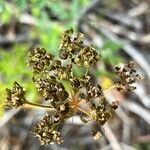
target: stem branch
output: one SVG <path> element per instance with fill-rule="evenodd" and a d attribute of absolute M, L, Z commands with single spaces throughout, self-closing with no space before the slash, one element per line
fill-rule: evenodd
<path fill-rule="evenodd" d="M 112 89 L 116 88 L 116 85 L 114 85 L 109 88 L 103 91 L 103 93 L 106 93 Z"/>
<path fill-rule="evenodd" d="M 50 107 L 52 106 L 38 104 L 27 101 L 26 100 L 25 107 L 30 108 L 30 107 L 33 108 L 41 108 L 51 110 L 49 109 L 54 110 L 54 108 Z"/>
<path fill-rule="evenodd" d="M 79 107 L 77 107 L 77 111 L 78 110 L 82 112 L 90 117 L 91 117 L 90 113 L 87 112 Z"/>

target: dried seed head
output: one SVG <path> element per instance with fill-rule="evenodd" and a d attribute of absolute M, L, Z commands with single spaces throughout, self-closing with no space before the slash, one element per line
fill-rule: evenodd
<path fill-rule="evenodd" d="M 45 69 L 46 65 L 49 65 L 51 60 L 53 60 L 53 57 L 55 57 L 51 54 L 46 53 L 46 50 L 43 48 L 35 48 L 34 50 L 29 53 L 28 58 L 27 64 L 33 69 L 33 72 L 38 73 L 39 73 Z"/>
<path fill-rule="evenodd" d="M 128 64 L 123 66 L 124 67 L 116 66 L 115 68 L 115 72 L 118 78 L 117 84 L 116 86 L 118 91 L 122 92 L 128 90 L 126 91 L 131 91 L 136 89 L 137 88 L 131 85 L 137 81 L 137 80 L 141 80 L 141 76 L 140 75 L 136 73 L 135 66 L 134 62 L 129 62 Z"/>
<path fill-rule="evenodd" d="M 98 140 L 102 135 L 102 133 L 101 132 L 96 130 L 97 129 L 93 129 L 92 131 L 92 135 L 94 140 Z"/>
<path fill-rule="evenodd" d="M 118 102 L 115 101 L 110 104 L 107 101 L 101 86 L 94 83 L 89 74 L 90 67 L 93 67 L 100 59 L 100 55 L 96 51 L 92 45 L 87 46 L 83 44 L 83 34 L 79 33 L 75 36 L 73 36 L 73 28 L 65 32 L 62 36 L 62 40 L 59 48 L 60 52 L 58 60 L 51 54 L 47 53 L 45 49 L 41 48 L 37 48 L 30 52 L 27 63 L 33 70 L 34 74 L 32 79 L 35 84 L 38 91 L 41 95 L 41 97 L 47 101 L 48 105 L 55 109 L 51 115 L 46 114 L 43 118 L 40 123 L 36 125 L 33 132 L 36 137 L 38 137 L 42 144 L 51 144 L 55 142 L 59 144 L 63 141 L 58 130 L 62 123 L 63 123 L 75 114 L 79 110 L 86 114 L 88 116 L 84 116 L 81 114 L 80 118 L 84 124 L 90 120 L 94 120 L 100 126 L 104 125 L 107 121 L 111 118 L 118 106 Z M 136 73 L 133 62 L 123 66 L 124 67 L 116 66 L 115 71 L 119 79 L 117 83 L 117 89 L 120 91 L 128 90 L 129 91 L 133 90 L 137 87 L 132 86 L 132 84 L 141 79 L 140 75 Z M 25 90 L 16 82 L 15 82 L 12 90 L 7 89 L 7 96 L 5 102 L 5 106 L 10 107 L 18 107 L 22 105 L 27 102 L 25 98 Z M 74 75 L 74 66 L 82 66 L 86 70 L 85 74 L 78 77 Z M 94 129 L 93 132 L 93 136 L 95 140 L 101 136 L 101 132 Z M 87 112 L 80 107 L 80 103 L 85 102 L 90 110 Z"/>
<path fill-rule="evenodd" d="M 4 103 L 5 107 L 11 108 L 14 107 L 16 108 L 23 105 L 23 103 L 24 105 L 26 101 L 25 96 L 25 89 L 21 86 L 15 81 L 13 85 L 13 89 L 12 90 L 8 89 L 6 89 L 7 95 L 6 93 L 5 105 Z"/>
<path fill-rule="evenodd" d="M 77 55 L 75 58 L 75 60 L 74 60 L 76 64 L 80 66 L 82 65 L 86 67 L 87 68 L 88 68 L 93 65 L 95 65 L 98 60 L 99 62 L 100 56 L 96 51 L 92 45 L 88 46 L 87 46 L 82 49 L 81 50 Z"/>
<path fill-rule="evenodd" d="M 52 116 L 51 116 L 47 114 L 45 114 L 45 115 L 39 124 L 36 125 L 33 131 L 34 136 L 37 137 L 38 137 L 42 144 L 51 144 L 55 141 L 56 143 L 61 144 L 63 142 L 62 137 L 61 137 L 59 132 L 57 131 L 58 127 L 58 124 L 53 122 L 52 118 L 53 120 Z"/>
<path fill-rule="evenodd" d="M 114 110 L 118 108 L 119 102 L 120 101 L 113 101 L 111 105 L 112 105 L 112 107 Z"/>
<path fill-rule="evenodd" d="M 73 54 L 74 54 L 79 51 L 82 47 L 82 45 L 83 41 L 82 43 L 83 34 L 79 33 L 76 38 L 75 36 L 74 38 L 70 35 L 73 34 L 73 29 L 70 29 L 66 31 L 62 36 L 62 40 L 59 48 L 60 52 L 61 59 L 66 59 L 70 57 L 71 58 Z"/>

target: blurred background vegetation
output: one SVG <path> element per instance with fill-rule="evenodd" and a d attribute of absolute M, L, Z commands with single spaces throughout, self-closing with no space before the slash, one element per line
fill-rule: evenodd
<path fill-rule="evenodd" d="M 113 64 L 116 64 L 130 60 L 133 60 L 137 63 L 139 71 L 145 76 L 145 85 L 139 85 L 142 90 L 143 95 L 137 93 L 124 95 L 119 95 L 122 102 L 125 99 L 134 99 L 132 102 L 142 108 L 143 113 L 148 115 L 146 122 L 138 112 L 133 112 L 129 109 L 124 108 L 127 103 L 123 104 L 122 108 L 127 118 L 131 116 L 133 117 L 132 123 L 130 127 L 126 127 L 127 124 L 124 120 L 122 124 L 119 118 L 113 127 L 114 131 L 121 130 L 119 134 L 116 138 L 126 136 L 126 141 L 118 141 L 119 145 L 121 145 L 122 149 L 150 149 L 150 137 L 150 130 L 148 126 L 150 122 L 149 110 L 150 104 L 148 101 L 149 91 L 148 91 L 150 75 L 149 70 L 150 55 L 148 55 L 148 50 L 150 42 L 149 28 L 150 22 L 148 21 L 149 15 L 149 4 L 148 0 L 0 0 L 0 108 L 0 114 L 3 121 L 5 116 L 3 105 L 5 94 L 5 89 L 11 87 L 13 82 L 17 81 L 27 89 L 27 97 L 32 101 L 40 101 L 40 96 L 38 95 L 32 82 L 32 73 L 29 67 L 26 66 L 26 59 L 28 51 L 37 46 L 43 47 L 48 51 L 58 56 L 58 49 L 62 32 L 69 28 L 74 28 L 76 32 L 78 31 L 84 33 L 87 43 L 93 43 L 102 56 L 102 60 L 93 73 L 95 76 L 97 81 L 102 83 L 104 89 L 110 88 L 114 81 L 112 72 L 113 68 Z M 103 140 L 103 142 L 94 144 L 94 141 L 89 149 L 101 149 L 105 147 L 107 149 L 114 149 L 109 140 Z M 48 149 L 77 149 L 75 145 L 70 148 L 71 142 L 69 142 L 62 147 L 54 146 Z M 130 139 L 135 136 L 135 131 L 138 130 L 138 137 L 143 139 L 139 142 L 134 139 L 131 143 Z M 88 149 L 88 142 L 84 142 L 87 144 L 77 144 L 80 149 Z M 76 71 L 78 75 L 83 71 L 78 67 Z M 127 132 L 133 131 L 128 135 L 123 133 L 127 130 Z M 22 144 L 18 149 L 26 149 Z M 15 143 L 13 146 L 14 150 L 17 150 Z M 144 95 L 144 102 L 140 99 Z M 33 148 L 29 147 L 27 149 L 40 149 L 38 148 Z M 1 139 L 0 143 L 3 142 L 3 135 Z M 132 126 L 135 126 L 135 130 L 132 130 Z M 123 128 L 129 128 L 129 130 L 126 129 L 120 129 Z M 145 142 L 141 142 L 144 138 Z M 46 146 L 41 148 L 46 149 Z M 23 141 L 26 142 L 27 138 Z M 1 150 L 7 149 L 6 147 Z M 11 146 L 12 143 L 9 141 Z"/>

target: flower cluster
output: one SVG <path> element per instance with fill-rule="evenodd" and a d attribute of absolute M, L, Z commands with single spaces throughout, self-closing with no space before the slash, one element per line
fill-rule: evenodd
<path fill-rule="evenodd" d="M 97 63 L 96 62 L 100 59 L 100 55 L 98 55 L 98 54 L 95 50 L 91 44 L 90 46 L 88 46 L 82 49 L 81 50 L 75 58 L 74 61 L 77 65 L 82 66 L 86 66 L 84 67 L 88 68 L 93 65 Z"/>
<path fill-rule="evenodd" d="M 69 30 L 68 30 L 63 34 L 61 44 L 59 50 L 60 48 L 60 58 L 63 59 L 71 58 L 72 63 L 74 63 L 80 66 L 85 66 L 87 68 L 91 67 L 92 65 L 96 64 L 96 62 L 100 59 L 100 55 L 97 53 L 92 45 L 88 45 L 88 46 L 83 45 L 83 40 L 82 42 L 83 37 L 83 34 L 79 33 L 78 33 L 77 37 L 72 38 L 71 35 L 73 32 L 73 30 L 71 29 Z"/>
<path fill-rule="evenodd" d="M 32 68 L 33 68 L 34 72 L 36 73 L 36 72 L 38 73 L 44 70 L 47 65 L 49 65 L 50 61 L 53 60 L 53 55 L 46 53 L 46 50 L 43 48 L 36 48 L 35 50 L 30 52 L 28 58 L 29 58 L 27 62 L 28 65 Z"/>
<path fill-rule="evenodd" d="M 59 107 L 60 104 L 66 102 L 64 101 L 68 98 L 68 94 L 65 89 L 63 85 L 61 84 L 63 83 L 57 82 L 56 78 L 49 76 L 46 75 L 45 77 L 34 77 L 34 79 L 35 85 L 37 89 L 42 95 L 44 100 L 48 101 L 49 100 L 51 105 L 54 107 Z"/>
<path fill-rule="evenodd" d="M 23 103 L 24 105 L 26 101 L 25 96 L 25 89 L 16 82 L 14 82 L 13 88 L 11 91 L 10 89 L 6 89 L 7 95 L 5 101 L 5 107 L 10 108 L 10 107 L 14 107 L 16 108 L 23 105 Z"/>
<path fill-rule="evenodd" d="M 129 63 L 123 66 L 124 67 L 118 66 L 115 67 L 115 72 L 118 78 L 118 80 L 116 86 L 118 91 L 123 91 L 128 90 L 126 91 L 131 91 L 136 89 L 136 87 L 131 84 L 136 83 L 137 80 L 141 80 L 142 78 L 137 72 L 136 74 L 135 66 L 134 62 L 129 62 Z"/>
<path fill-rule="evenodd" d="M 71 58 L 72 58 L 73 55 L 80 51 L 83 47 L 83 43 L 82 38 L 83 38 L 83 34 L 79 33 L 78 33 L 77 37 L 74 37 L 74 38 L 70 36 L 73 34 L 73 29 L 68 29 L 70 30 L 65 31 L 63 35 L 62 36 L 62 40 L 59 48 L 60 52 L 60 58 L 66 60 L 64 59 Z"/>
<path fill-rule="evenodd" d="M 112 114 L 113 114 L 115 109 L 117 109 L 118 105 L 118 101 L 114 101 L 111 105 L 106 101 L 105 97 L 103 97 L 102 96 L 103 100 L 100 100 L 99 104 L 97 106 L 93 105 L 92 106 L 92 110 L 91 112 L 92 116 L 96 121 L 98 123 L 101 125 L 103 125 L 108 121 L 111 116 L 112 118 Z"/>
<path fill-rule="evenodd" d="M 60 133 L 56 130 L 58 127 L 58 125 L 53 123 L 54 122 L 52 116 L 48 115 L 47 113 L 43 118 L 40 123 L 36 125 L 34 129 L 34 133 L 35 137 L 38 137 L 41 142 L 41 144 L 51 144 L 54 142 L 52 141 L 56 141 L 59 144 L 63 142 L 62 137 L 61 139 Z"/>
<path fill-rule="evenodd" d="M 59 49 L 60 51 L 59 58 L 55 58 L 52 54 L 46 52 L 46 50 L 42 48 L 36 48 L 29 52 L 27 64 L 32 68 L 33 72 L 33 82 L 34 82 L 38 92 L 40 93 L 42 98 L 47 103 L 47 107 L 40 104 L 38 106 L 52 109 L 52 114 L 50 115 L 46 114 L 39 124 L 37 124 L 33 131 L 34 135 L 39 138 L 42 144 L 50 144 L 56 141 L 59 145 L 63 141 L 59 131 L 61 124 L 74 115 L 78 112 L 83 123 L 87 123 L 89 121 L 94 121 L 100 126 L 104 125 L 112 116 L 118 105 L 117 101 L 112 102 L 112 104 L 109 104 L 106 99 L 104 92 L 102 88 L 99 84 L 94 83 L 89 73 L 90 67 L 92 67 L 100 60 L 101 56 L 96 51 L 92 45 L 84 45 L 83 40 L 83 34 L 79 33 L 75 36 L 71 34 L 73 34 L 73 30 L 71 29 L 65 32 L 62 36 L 62 40 Z M 116 65 L 116 73 L 119 78 L 117 85 L 118 90 L 126 88 L 130 90 L 134 88 L 131 84 L 141 77 L 135 72 L 133 63 L 129 63 L 122 68 Z M 25 98 L 25 91 L 16 81 L 12 90 L 7 89 L 6 106 L 16 108 L 21 105 L 26 104 L 35 105 L 34 103 L 28 102 Z M 74 71 L 74 67 L 78 66 L 82 66 L 85 72 L 82 76 L 75 76 Z M 95 140 L 101 135 L 99 130 L 94 129 L 92 133 Z M 82 107 L 83 102 L 87 107 L 85 107 L 89 109 L 85 110 Z"/>

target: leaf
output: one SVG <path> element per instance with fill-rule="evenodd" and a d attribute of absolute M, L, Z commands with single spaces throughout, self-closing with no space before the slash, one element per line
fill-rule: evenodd
<path fill-rule="evenodd" d="M 76 76 L 80 77 L 84 75 L 83 67 L 77 66 L 73 66 L 73 74 Z"/>
<path fill-rule="evenodd" d="M 17 7 L 20 11 L 24 11 L 27 7 L 27 0 L 15 0 L 16 5 Z"/>
<path fill-rule="evenodd" d="M 71 97 L 74 93 L 73 94 L 73 89 L 71 83 L 70 82 L 65 80 L 61 80 L 61 82 L 63 85 L 65 89 L 68 93 Z"/>

